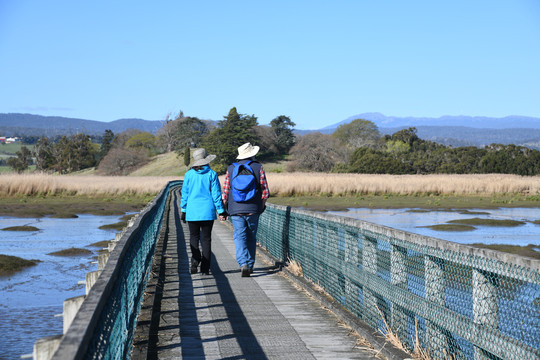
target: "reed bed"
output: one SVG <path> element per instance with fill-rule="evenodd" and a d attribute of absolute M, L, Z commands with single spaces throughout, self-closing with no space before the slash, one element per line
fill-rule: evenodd
<path fill-rule="evenodd" d="M 458 175 L 384 175 L 356 174 L 303 173 L 266 173 L 272 196 L 317 195 L 339 195 L 350 196 L 370 194 L 431 195 L 473 195 L 518 194 L 529 196 L 540 196 L 540 176 L 527 177 L 523 176 L 498 174 Z M 169 181 L 179 179 L 175 177 L 142 176 L 138 177 L 110 176 L 63 176 L 44 174 L 1 174 L 0 179 L 0 196 L 33 195 L 58 195 L 62 194 L 90 196 L 94 195 L 149 194 L 157 194 Z M 220 181 L 223 185 L 223 175 Z"/>
<path fill-rule="evenodd" d="M 147 176 L 141 177 L 83 176 L 63 176 L 44 174 L 2 174 L 0 177 L 0 196 L 10 196 L 25 195 L 29 196 L 40 195 L 83 195 L 87 196 L 102 195 L 111 195 L 134 194 L 140 195 L 149 194 L 157 194 L 169 181 L 179 179 L 172 177 L 151 177 Z"/>
<path fill-rule="evenodd" d="M 500 174 L 454 175 L 437 174 L 433 175 L 388 175 L 350 174 L 308 173 L 266 173 L 272 196 L 316 195 L 320 194 L 329 195 L 358 195 L 373 194 L 428 195 L 432 194 L 443 195 L 482 195 L 505 194 L 519 194 L 527 196 L 540 196 L 540 176 L 523 176 Z"/>

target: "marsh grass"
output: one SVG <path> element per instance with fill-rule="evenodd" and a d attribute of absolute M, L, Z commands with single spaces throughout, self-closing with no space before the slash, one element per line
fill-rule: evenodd
<path fill-rule="evenodd" d="M 67 256 L 65 257 L 72 256 L 83 256 L 91 254 L 93 252 L 87 249 L 79 248 L 72 247 L 72 248 L 65 249 L 58 251 L 49 253 L 46 255 L 59 256 Z"/>
<path fill-rule="evenodd" d="M 5 231 L 13 231 L 30 232 L 39 231 L 40 229 L 33 226 L 10 226 L 12 227 L 7 227 L 0 230 Z"/>
<path fill-rule="evenodd" d="M 116 223 L 103 225 L 99 227 L 99 229 L 106 230 L 114 230 L 119 231 L 123 229 L 123 228 L 127 226 L 127 221 L 121 221 Z"/>
<path fill-rule="evenodd" d="M 471 246 L 488 249 L 509 253 L 521 256 L 532 257 L 530 258 L 540 259 L 540 252 L 536 250 L 540 250 L 540 246 L 538 245 L 531 244 L 524 246 L 515 245 L 499 244 L 494 244 L 472 243 Z"/>
<path fill-rule="evenodd" d="M 328 196 L 343 195 L 386 194 L 415 195 L 482 195 L 505 194 L 519 194 L 525 196 L 532 196 L 540 200 L 540 176 L 533 176 L 527 177 L 523 176 L 499 174 L 457 175 L 436 174 L 432 175 L 389 175 L 313 173 L 268 173 L 267 176 L 271 193 L 276 196 L 313 195 L 324 195 Z"/>
<path fill-rule="evenodd" d="M 447 222 L 451 224 L 472 225 L 492 226 L 499 227 L 513 227 L 523 225 L 526 223 L 522 221 L 512 220 L 489 219 L 475 218 L 471 218 L 469 219 L 461 219 L 451 220 Z"/>
<path fill-rule="evenodd" d="M 438 231 L 459 232 L 471 231 L 476 229 L 474 226 L 462 224 L 439 224 L 435 225 L 423 226 L 421 227 L 428 228 Z"/>
<path fill-rule="evenodd" d="M 88 176 L 61 176 L 45 174 L 2 174 L 0 177 L 0 196 L 4 197 L 31 196 L 68 196 L 81 195 L 88 196 L 109 195 L 113 196 L 124 195 L 156 195 L 169 181 L 179 179 L 176 177 L 162 177 L 154 176 L 134 177 Z"/>
<path fill-rule="evenodd" d="M 24 269 L 25 268 L 36 265 L 41 261 L 37 260 L 27 260 L 19 257 L 7 255 L 0 254 L 0 276 L 3 276 L 11 274 Z"/>
<path fill-rule="evenodd" d="M 102 241 L 98 241 L 100 242 L 93 243 L 87 246 L 88 247 L 105 248 L 109 246 L 110 240 L 104 240 Z"/>

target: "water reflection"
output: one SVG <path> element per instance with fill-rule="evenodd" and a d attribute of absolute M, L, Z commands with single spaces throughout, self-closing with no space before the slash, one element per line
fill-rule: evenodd
<path fill-rule="evenodd" d="M 533 224 L 532 221 L 539 220 L 540 216 L 539 208 L 516 208 L 480 209 L 469 209 L 468 212 L 478 212 L 478 214 L 463 214 L 457 211 L 441 211 L 419 212 L 409 211 L 414 209 L 379 209 L 357 208 L 346 211 L 330 211 L 331 214 L 350 217 L 415 233 L 464 244 L 480 243 L 489 244 L 504 244 L 525 246 L 529 244 L 540 245 L 540 225 Z M 424 227 L 439 224 L 444 224 L 449 221 L 460 219 L 469 219 L 474 217 L 485 219 L 512 220 L 525 221 L 526 224 L 515 227 L 476 226 L 475 230 L 463 232 L 453 232 L 433 230 Z"/>
<path fill-rule="evenodd" d="M 111 240 L 116 236 L 114 231 L 99 230 L 100 226 L 119 222 L 121 216 L 106 216 L 80 215 L 76 219 L 37 218 L 24 219 L 9 217 L 0 217 L 0 229 L 8 227 L 25 225 L 37 227 L 40 231 L 26 232 L 0 231 L 0 254 L 16 256 L 26 259 L 34 259 L 42 261 L 36 265 L 8 277 L 0 277 L 0 336 L 0 359 L 19 359 L 22 354 L 32 353 L 33 344 L 38 338 L 55 335 L 62 333 L 62 317 L 55 317 L 56 314 L 62 314 L 63 300 L 85 294 L 84 285 L 78 285 L 79 281 L 84 280 L 87 272 L 97 270 L 97 264 L 93 264 L 99 248 L 87 246 L 100 241 Z M 85 248 L 94 251 L 89 255 L 64 257 L 47 255 L 52 252 L 67 249 L 72 247 Z"/>

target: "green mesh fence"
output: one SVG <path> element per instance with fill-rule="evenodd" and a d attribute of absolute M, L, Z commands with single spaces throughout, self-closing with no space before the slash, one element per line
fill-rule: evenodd
<path fill-rule="evenodd" d="M 154 206 L 149 209 L 142 217 L 141 221 L 131 235 L 120 264 L 119 276 L 115 280 L 115 284 L 94 331 L 91 342 L 87 350 L 86 359 L 128 359 L 131 351 L 133 337 L 144 291 L 148 279 L 155 247 L 160 230 L 170 187 L 179 186 L 181 182 L 174 182 L 169 184 Z"/>
<path fill-rule="evenodd" d="M 152 259 L 166 208 L 169 192 L 173 189 L 181 186 L 182 181 L 174 181 L 169 183 L 153 201 L 139 215 L 133 226 L 124 234 L 111 254 L 109 260 L 100 277 L 91 290 L 81 307 L 69 330 L 65 335 L 53 359 L 129 359 L 131 351 L 133 336 L 144 292 L 151 268 Z"/>
<path fill-rule="evenodd" d="M 301 265 L 304 277 L 319 285 L 337 301 L 371 327 L 385 333 L 390 329 L 399 336 L 404 345 L 412 350 L 417 342 L 435 359 L 540 359 L 540 261 L 488 250 L 478 249 L 442 240 L 410 233 L 362 221 L 269 204 L 260 219 L 258 234 L 258 242 L 275 257 L 283 261 L 295 260 Z"/>

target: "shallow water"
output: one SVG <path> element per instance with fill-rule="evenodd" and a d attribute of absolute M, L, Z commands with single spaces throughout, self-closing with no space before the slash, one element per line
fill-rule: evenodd
<path fill-rule="evenodd" d="M 504 244 L 525 246 L 529 244 L 540 245 L 540 225 L 533 224 L 532 221 L 540 219 L 540 208 L 511 208 L 485 209 L 468 209 L 472 212 L 484 212 L 489 214 L 461 214 L 455 211 L 410 212 L 411 209 L 379 209 L 357 208 L 346 211 L 332 211 L 328 213 L 357 219 L 419 234 L 464 244 L 480 243 L 491 244 Z M 514 227 L 475 226 L 476 230 L 461 232 L 454 232 L 435 230 L 423 227 L 439 224 L 444 224 L 450 220 L 475 218 L 525 221 L 526 224 Z"/>
<path fill-rule="evenodd" d="M 0 229 L 12 226 L 28 225 L 38 227 L 40 231 L 26 232 L 0 231 L 0 254 L 16 256 L 26 259 L 38 259 L 40 263 L 8 277 L 0 277 L 0 355 L 0 359 L 20 359 L 21 354 L 32 354 L 33 344 L 37 339 L 62 333 L 62 317 L 54 317 L 63 312 L 63 300 L 85 294 L 84 285 L 78 285 L 79 281 L 84 280 L 87 272 L 97 270 L 97 264 L 92 263 L 100 248 L 87 246 L 96 242 L 114 239 L 115 231 L 99 230 L 99 226 L 119 222 L 121 216 L 106 216 L 80 215 L 76 219 L 36 218 L 26 218 L 0 217 Z M 65 257 L 54 256 L 46 254 L 73 247 L 85 248 L 94 252 L 88 255 Z"/>

